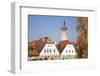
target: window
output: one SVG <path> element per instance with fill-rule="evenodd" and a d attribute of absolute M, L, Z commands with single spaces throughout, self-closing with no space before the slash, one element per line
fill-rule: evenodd
<path fill-rule="evenodd" d="M 69 52 L 70 54 L 70 49 Z"/>
<path fill-rule="evenodd" d="M 67 49 L 66 52 L 67 54 Z"/>
<path fill-rule="evenodd" d="M 51 54 L 51 50 L 50 48 L 50 52 Z"/>
<path fill-rule="evenodd" d="M 55 54 L 55 50 L 54 48 L 54 52 Z"/>
<path fill-rule="evenodd" d="M 47 49 L 47 54 L 49 51 L 49 49 Z"/>
<path fill-rule="evenodd" d="M 73 49 L 72 52 L 73 54 Z"/>
<path fill-rule="evenodd" d="M 49 47 L 51 47 L 51 44 L 49 44 Z"/>
<path fill-rule="evenodd" d="M 44 49 L 44 53 L 46 53 L 46 49 Z"/>

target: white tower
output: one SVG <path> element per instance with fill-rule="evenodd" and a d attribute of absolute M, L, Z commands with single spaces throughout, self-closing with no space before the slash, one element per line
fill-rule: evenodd
<path fill-rule="evenodd" d="M 65 21 L 64 20 L 64 25 L 65 26 L 61 27 L 61 41 L 66 40 L 67 40 L 68 29 L 65 25 Z"/>

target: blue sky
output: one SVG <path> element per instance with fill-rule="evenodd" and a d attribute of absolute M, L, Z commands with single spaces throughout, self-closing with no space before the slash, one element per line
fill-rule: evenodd
<path fill-rule="evenodd" d="M 28 41 L 31 41 L 36 40 L 40 38 L 48 36 L 48 37 L 52 38 L 53 41 L 56 42 L 60 41 L 61 37 L 60 38 L 61 27 L 64 26 L 64 20 L 65 20 L 67 28 L 68 28 L 68 40 L 75 41 L 77 36 L 76 25 L 76 21 L 77 17 L 69 16 L 50 16 L 36 15 L 29 15 L 28 18 Z"/>

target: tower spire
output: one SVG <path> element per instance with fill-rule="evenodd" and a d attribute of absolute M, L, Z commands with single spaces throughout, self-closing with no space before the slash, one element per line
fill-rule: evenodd
<path fill-rule="evenodd" d="M 65 19 L 64 21 L 64 28 L 65 26 Z"/>
<path fill-rule="evenodd" d="M 65 21 L 64 19 L 63 25 L 61 29 L 61 30 L 65 30 L 65 32 L 68 28 L 67 29 Z"/>
<path fill-rule="evenodd" d="M 63 26 L 61 28 L 61 40 L 67 40 L 68 28 L 67 29 L 65 21 L 64 19 Z"/>

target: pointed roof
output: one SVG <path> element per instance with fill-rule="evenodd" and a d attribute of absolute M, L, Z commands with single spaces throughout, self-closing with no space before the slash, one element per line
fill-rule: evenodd
<path fill-rule="evenodd" d="M 62 53 L 62 52 L 67 44 L 73 44 L 71 41 L 67 40 L 62 40 L 64 41 L 60 41 L 56 46 L 59 52 Z"/>
<path fill-rule="evenodd" d="M 33 56 L 38 55 L 39 55 L 43 48 L 47 43 L 49 44 L 53 44 L 55 43 L 51 40 L 52 39 L 48 37 L 44 37 L 42 38 L 41 38 L 38 40 L 33 41 L 28 44 L 28 48 L 30 48 L 30 49 L 34 47 L 35 47 L 37 48 L 33 51 L 37 51 L 36 52 L 29 52 L 30 56 L 31 54 L 32 53 Z"/>
<path fill-rule="evenodd" d="M 64 25 L 65 26 L 61 27 L 62 28 L 60 29 L 65 31 L 69 29 L 66 27 L 65 19 L 64 22 L 63 26 Z"/>

